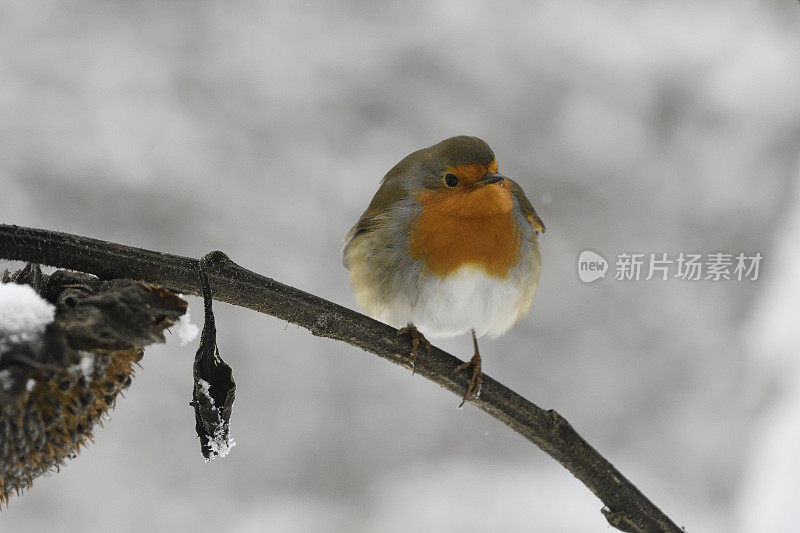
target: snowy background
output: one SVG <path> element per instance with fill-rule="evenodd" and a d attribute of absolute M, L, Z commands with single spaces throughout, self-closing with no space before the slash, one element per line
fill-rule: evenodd
<path fill-rule="evenodd" d="M 338 254 L 342 238 L 366 206 L 384 172 L 410 151 L 462 132 L 483 137 L 495 149 L 502 171 L 521 182 L 545 223 L 543 276 L 531 314 L 505 337 L 482 342 L 485 371 L 543 407 L 556 409 L 671 517 L 692 532 L 797 531 L 800 459 L 799 277 L 800 191 L 800 4 L 794 0 L 489 2 L 451 0 L 390 6 L 368 1 L 327 2 L 0 2 L 0 222 L 71 232 L 194 257 L 219 248 L 247 267 L 344 305 L 355 306 Z M 608 532 L 597 499 L 564 469 L 510 430 L 418 376 L 347 345 L 315 337 L 271 317 L 217 303 L 220 348 L 237 373 L 237 399 L 232 423 L 237 445 L 226 459 L 203 464 L 189 404 L 194 343 L 181 347 L 177 339 L 146 351 L 143 369 L 92 445 L 57 475 L 42 479 L 0 514 L 2 532 L 283 531 L 472 531 Z M 756 282 L 601 281 L 585 286 L 576 276 L 576 258 L 587 247 L 613 259 L 618 252 L 761 252 L 765 259 Z M 471 355 L 467 336 L 436 343 L 456 354 Z M 191 313 L 202 317 L 202 304 L 193 299 Z"/>

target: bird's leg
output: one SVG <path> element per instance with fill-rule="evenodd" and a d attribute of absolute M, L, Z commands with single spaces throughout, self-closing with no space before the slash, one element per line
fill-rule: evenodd
<path fill-rule="evenodd" d="M 412 376 L 416 370 L 416 362 L 418 354 L 420 342 L 424 345 L 430 354 L 431 344 L 424 336 L 411 322 L 405 327 L 398 329 L 398 336 L 409 335 L 412 341 L 412 351 L 411 355 L 412 359 Z"/>
<path fill-rule="evenodd" d="M 482 379 L 481 362 L 481 357 L 479 352 L 475 330 L 472 328 L 472 336 L 474 348 L 474 354 L 471 360 L 460 365 L 456 369 L 456 371 L 472 368 L 472 371 L 469 383 L 462 400 L 460 407 L 469 399 L 476 398 L 480 395 L 480 391 Z"/>

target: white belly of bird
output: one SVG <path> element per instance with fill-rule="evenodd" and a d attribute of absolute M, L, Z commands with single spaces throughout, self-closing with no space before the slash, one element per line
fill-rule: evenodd
<path fill-rule="evenodd" d="M 478 336 L 488 335 L 494 337 L 507 331 L 529 308 L 536 285 L 525 287 L 519 277 L 511 276 L 505 280 L 489 276 L 481 269 L 465 266 L 446 278 L 427 276 L 421 281 L 416 295 L 401 295 L 386 306 L 377 319 L 397 327 L 412 323 L 426 336 L 437 337 L 453 336 L 465 333 L 474 327 Z"/>

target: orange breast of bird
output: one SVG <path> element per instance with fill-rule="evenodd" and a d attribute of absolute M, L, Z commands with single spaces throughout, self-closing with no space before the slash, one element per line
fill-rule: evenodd
<path fill-rule="evenodd" d="M 512 211 L 513 201 L 507 185 L 503 182 L 474 189 L 457 187 L 452 189 L 426 190 L 417 194 L 416 198 L 422 208 L 421 212 L 409 235 L 410 256 L 415 260 L 423 262 L 430 273 L 444 278 L 464 266 L 469 265 L 482 269 L 488 275 L 501 279 L 507 279 L 510 271 L 519 261 L 520 237 Z"/>

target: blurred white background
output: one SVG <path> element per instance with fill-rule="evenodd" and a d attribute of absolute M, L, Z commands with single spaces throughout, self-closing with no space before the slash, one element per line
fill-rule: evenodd
<path fill-rule="evenodd" d="M 194 257 L 219 248 L 250 269 L 351 307 L 355 305 L 338 255 L 342 238 L 366 206 L 383 174 L 407 153 L 455 134 L 478 135 L 494 147 L 502 171 L 521 183 L 549 229 L 542 240 L 544 271 L 531 314 L 505 337 L 483 341 L 484 371 L 543 407 L 556 409 L 661 508 L 688 531 L 798 531 L 800 412 L 798 233 L 800 229 L 800 4 L 795 1 L 428 1 L 395 5 L 355 0 L 347 2 L 0 2 L 0 222 L 58 230 Z M 217 303 L 220 349 L 237 374 L 237 397 L 232 425 L 237 444 L 228 458 L 203 464 L 189 402 L 194 345 L 180 347 L 177 340 L 149 349 L 134 383 L 92 445 L 58 474 L 41 480 L 0 514 L 3 532 L 283 531 L 471 531 L 608 532 L 599 501 L 556 462 L 499 423 L 423 379 L 342 343 L 321 339 L 270 317 Z M 588 247 L 612 259 L 618 252 L 760 252 L 765 257 L 759 281 L 605 281 L 582 285 L 576 274 L 577 255 Z M 436 343 L 461 357 L 472 355 L 467 336 Z M 200 300 L 192 300 L 192 314 L 202 316 Z"/>

